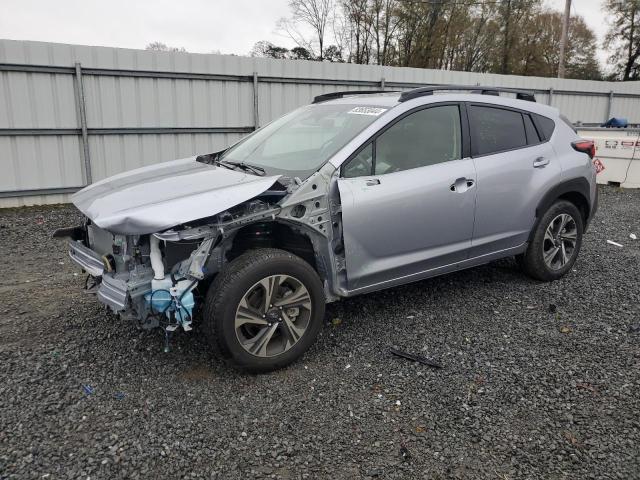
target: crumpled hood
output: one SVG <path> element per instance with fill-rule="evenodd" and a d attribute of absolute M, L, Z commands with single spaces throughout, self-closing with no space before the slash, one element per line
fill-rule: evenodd
<path fill-rule="evenodd" d="M 267 190 L 275 183 L 279 176 L 260 177 L 243 172 L 197 162 L 193 157 L 143 167 L 110 177 L 88 186 L 73 195 L 71 199 L 75 206 L 99 227 L 120 234 L 145 234 L 158 232 L 183 223 L 214 215 L 252 198 Z"/>

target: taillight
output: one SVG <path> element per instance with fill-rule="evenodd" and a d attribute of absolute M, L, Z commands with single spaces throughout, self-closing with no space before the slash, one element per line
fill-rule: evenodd
<path fill-rule="evenodd" d="M 586 153 L 592 160 L 596 153 L 596 149 L 594 141 L 588 140 L 578 140 L 580 141 L 575 141 L 571 144 L 573 148 L 577 151 L 582 153 Z"/>

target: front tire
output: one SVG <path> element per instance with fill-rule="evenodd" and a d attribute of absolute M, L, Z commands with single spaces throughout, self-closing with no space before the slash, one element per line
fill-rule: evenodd
<path fill-rule="evenodd" d="M 280 369 L 301 357 L 314 342 L 323 325 L 325 305 L 325 300 L 322 282 L 312 267 L 302 259 L 286 251 L 275 249 L 259 249 L 249 251 L 230 262 L 217 276 L 209 289 L 203 314 L 203 324 L 205 335 L 217 354 L 227 363 L 242 370 L 259 373 Z"/>
<path fill-rule="evenodd" d="M 581 247 L 582 242 L 584 225 L 581 213 L 573 203 L 565 200 L 558 200 L 542 216 L 535 229 L 533 237 L 525 253 L 518 261 L 525 273 L 535 279 L 543 281 L 552 281 L 561 278 L 573 267 Z"/>

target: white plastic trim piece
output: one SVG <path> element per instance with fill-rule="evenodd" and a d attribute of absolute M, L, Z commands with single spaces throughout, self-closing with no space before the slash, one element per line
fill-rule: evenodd
<path fill-rule="evenodd" d="M 164 279 L 165 275 L 164 270 L 164 266 L 160 249 L 159 244 L 160 240 L 154 235 L 150 235 L 150 259 L 152 268 L 154 272 L 154 280 L 160 280 Z"/>

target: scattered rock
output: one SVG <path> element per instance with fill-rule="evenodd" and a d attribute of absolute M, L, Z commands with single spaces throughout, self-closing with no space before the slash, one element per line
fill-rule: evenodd
<path fill-rule="evenodd" d="M 621 238 L 620 232 L 640 231 L 640 190 L 604 188 L 600 188 L 600 209 L 583 242 L 575 273 L 550 283 L 533 282 L 518 271 L 511 259 L 405 286 L 342 300 L 327 306 L 328 325 L 303 360 L 272 374 L 257 376 L 238 373 L 215 358 L 199 330 L 175 335 L 171 354 L 163 354 L 160 332 L 138 331 L 134 323 L 105 312 L 93 296 L 80 294 L 85 279 L 68 259 L 63 243 L 49 238 L 55 228 L 81 223 L 81 216 L 70 206 L 0 210 L 0 254 L 3 258 L 0 299 L 4 322 L 0 324 L 0 477 L 17 478 L 149 478 L 361 478 L 367 476 L 387 479 L 460 478 L 637 478 L 640 471 L 638 415 L 640 408 L 640 371 L 635 360 L 640 356 L 638 261 L 636 242 L 616 251 L 607 249 L 606 238 Z M 388 346 L 394 344 L 412 352 L 436 356 L 447 368 L 439 371 L 389 355 Z M 88 396 L 80 385 L 92 386 L 94 393 Z M 563 326 L 571 331 L 557 336 Z"/>

